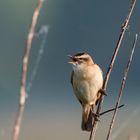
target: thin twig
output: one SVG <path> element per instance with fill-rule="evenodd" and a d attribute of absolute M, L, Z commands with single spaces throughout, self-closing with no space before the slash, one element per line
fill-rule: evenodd
<path fill-rule="evenodd" d="M 26 46 L 23 58 L 22 67 L 21 79 L 20 96 L 18 109 L 16 117 L 15 126 L 14 124 L 13 140 L 17 140 L 19 139 L 19 135 L 21 127 L 21 123 L 24 111 L 25 104 L 27 95 L 26 86 L 26 82 L 28 66 L 29 57 L 32 44 L 32 41 L 35 33 L 35 29 L 38 17 L 39 14 L 44 0 L 38 0 L 38 3 L 33 14 L 32 21 L 29 32 L 27 38 Z"/>
<path fill-rule="evenodd" d="M 113 109 L 110 109 L 99 114 L 101 116 L 107 113 L 114 111 L 116 108 L 111 108 Z M 118 106 L 118 109 L 124 107 L 124 103 L 123 105 Z"/>
<path fill-rule="evenodd" d="M 114 112 L 110 125 L 106 140 L 109 140 L 110 136 L 110 135 L 112 131 L 116 116 L 119 104 L 120 104 L 120 101 L 123 93 L 123 89 L 124 89 L 127 77 L 129 71 L 130 65 L 132 61 L 133 56 L 135 49 L 137 41 L 138 35 L 139 34 L 136 34 L 132 47 L 131 53 L 129 58 L 128 61 L 124 74 L 124 76 L 122 80 L 121 87 L 118 95 L 118 99 L 117 99 Z"/>
<path fill-rule="evenodd" d="M 136 3 L 136 0 L 132 0 L 130 8 L 128 12 L 128 14 L 121 28 L 121 29 L 118 41 L 116 45 L 116 47 L 113 54 L 110 64 L 105 77 L 103 86 L 103 90 L 106 91 L 107 86 L 108 82 L 113 66 L 116 59 L 116 57 L 120 48 L 122 41 L 123 38 L 128 26 L 129 21 L 131 16 Z M 89 140 L 95 139 L 95 135 L 98 123 L 98 121 L 94 120 L 93 126 L 92 130 L 90 134 Z M 97 109 L 96 114 L 100 114 L 100 113 L 102 106 L 104 98 L 103 94 L 102 96 L 101 94 L 101 99 L 98 105 Z"/>

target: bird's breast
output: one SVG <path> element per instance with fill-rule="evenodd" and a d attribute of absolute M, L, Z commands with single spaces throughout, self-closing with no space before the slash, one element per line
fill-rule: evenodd
<path fill-rule="evenodd" d="M 84 103 L 94 104 L 94 103 L 96 99 L 95 99 L 98 92 L 101 88 L 103 83 L 103 79 L 101 69 L 100 71 L 97 67 L 97 71 L 96 69 L 93 69 L 77 71 L 78 72 L 74 74 L 73 79 L 73 84 L 74 92 L 79 100 L 83 102 Z"/>

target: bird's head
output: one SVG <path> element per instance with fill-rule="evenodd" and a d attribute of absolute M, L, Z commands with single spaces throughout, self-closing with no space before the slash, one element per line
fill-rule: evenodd
<path fill-rule="evenodd" d="M 74 67 L 85 66 L 92 65 L 94 63 L 91 57 L 88 53 L 82 52 L 81 53 L 77 53 L 74 55 L 68 55 L 68 56 L 70 59 L 69 63 L 73 65 Z"/>

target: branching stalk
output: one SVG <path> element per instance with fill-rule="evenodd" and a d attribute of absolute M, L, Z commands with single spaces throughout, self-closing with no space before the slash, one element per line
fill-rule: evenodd
<path fill-rule="evenodd" d="M 116 47 L 113 54 L 110 64 L 105 77 L 103 86 L 103 90 L 106 91 L 107 86 L 108 82 L 112 69 L 114 65 L 114 63 L 116 59 L 116 57 L 120 48 L 122 41 L 123 38 L 128 26 L 129 22 L 131 16 L 136 3 L 136 0 L 132 0 L 130 8 L 128 12 L 128 14 L 124 22 L 123 21 L 123 25 L 122 25 L 118 41 L 117 42 Z M 96 131 L 97 129 L 98 121 L 94 120 L 93 126 L 92 130 L 90 134 L 89 140 L 94 140 L 95 138 Z M 96 114 L 100 114 L 100 113 L 104 99 L 104 97 L 105 96 L 101 95 L 101 99 L 98 105 L 96 112 Z"/>
<path fill-rule="evenodd" d="M 116 116 L 117 115 L 118 107 L 120 103 L 121 98 L 123 93 L 123 89 L 124 89 L 127 77 L 129 70 L 132 60 L 136 45 L 138 36 L 138 34 L 136 34 L 133 44 L 130 56 L 128 60 L 127 66 L 126 66 L 123 79 L 122 80 L 121 87 L 118 95 L 118 99 L 117 99 L 114 112 L 110 125 L 106 140 L 109 140 L 110 139 L 110 135 L 112 131 Z"/>

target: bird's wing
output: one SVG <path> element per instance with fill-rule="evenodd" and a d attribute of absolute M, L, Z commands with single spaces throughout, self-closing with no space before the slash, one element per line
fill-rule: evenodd
<path fill-rule="evenodd" d="M 100 100 L 101 97 L 101 93 L 99 91 L 97 94 L 97 99 L 95 105 L 97 105 Z"/>
<path fill-rule="evenodd" d="M 74 72 L 72 70 L 71 79 L 70 78 L 71 82 L 71 83 L 73 87 L 73 78 Z"/>
<path fill-rule="evenodd" d="M 73 82 L 73 79 L 74 73 L 72 70 L 71 79 L 70 78 L 71 82 L 71 83 L 74 88 Z M 75 95 L 79 101 L 82 105 L 82 101 L 77 97 L 79 96 L 76 96 L 76 93 Z"/>

